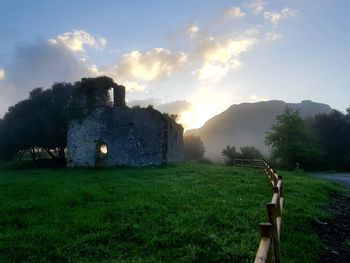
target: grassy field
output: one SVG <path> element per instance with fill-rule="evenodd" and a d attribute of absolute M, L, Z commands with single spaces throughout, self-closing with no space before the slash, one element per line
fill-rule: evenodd
<path fill-rule="evenodd" d="M 13 164 L 0 164 L 0 262 L 252 262 L 259 244 L 258 223 L 266 221 L 265 203 L 269 202 L 272 196 L 271 185 L 260 170 L 190 163 L 153 168 L 63 169 L 24 168 Z M 342 189 L 335 184 L 310 177 L 302 173 L 281 173 L 284 177 L 286 201 L 283 213 L 282 256 L 284 262 L 318 262 L 319 242 L 311 229 L 311 222 L 316 219 L 321 220 L 329 216 L 320 209 L 328 203 L 329 193 Z"/>

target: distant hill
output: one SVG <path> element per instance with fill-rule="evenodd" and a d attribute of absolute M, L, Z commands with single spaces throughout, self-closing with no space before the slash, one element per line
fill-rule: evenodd
<path fill-rule="evenodd" d="M 319 113 L 328 113 L 332 110 L 330 106 L 325 104 L 317 103 L 310 101 L 303 101 L 300 103 L 286 103 L 282 101 L 274 100 L 254 103 L 245 103 L 230 106 L 227 110 L 216 116 L 210 119 L 199 129 L 188 130 L 184 135 L 199 135 L 202 139 L 206 149 L 205 155 L 209 158 L 215 160 L 222 159 L 221 150 L 228 145 L 233 145 L 237 147 L 246 146 L 255 146 L 265 154 L 269 154 L 269 150 L 264 143 L 266 133 L 276 121 L 276 116 L 282 113 L 286 107 L 299 111 L 302 118 L 312 117 Z"/>

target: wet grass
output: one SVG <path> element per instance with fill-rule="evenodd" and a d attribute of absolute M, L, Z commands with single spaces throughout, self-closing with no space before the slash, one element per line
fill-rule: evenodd
<path fill-rule="evenodd" d="M 38 168 L 11 163 L 0 165 L 0 262 L 252 262 L 259 244 L 258 222 L 266 221 L 265 203 L 271 200 L 271 186 L 261 170 L 191 163 L 180 164 L 154 168 L 118 168 L 96 169 Z M 286 206 L 283 212 L 282 255 L 285 262 L 317 262 L 319 250 L 319 241 L 312 232 L 311 225 L 315 218 L 321 220 L 330 216 L 321 209 L 327 203 L 331 192 L 341 190 L 336 184 L 310 177 L 302 173 L 281 173 L 285 179 Z"/>

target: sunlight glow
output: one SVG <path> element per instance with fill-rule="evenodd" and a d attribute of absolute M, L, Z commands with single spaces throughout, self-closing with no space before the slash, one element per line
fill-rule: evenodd
<path fill-rule="evenodd" d="M 204 125 L 207 120 L 223 111 L 229 107 L 232 103 L 232 95 L 228 94 L 224 92 L 218 92 L 212 88 L 200 88 L 194 95 L 189 98 L 189 100 L 193 105 L 190 109 L 182 113 L 179 118 L 179 122 L 183 125 L 185 130 L 199 128 Z"/>
<path fill-rule="evenodd" d="M 4 70 L 0 68 L 0 80 L 4 79 L 5 77 L 5 71 Z"/>

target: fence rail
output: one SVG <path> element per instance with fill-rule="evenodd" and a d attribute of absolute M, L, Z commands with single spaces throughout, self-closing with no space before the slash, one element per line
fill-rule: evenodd
<path fill-rule="evenodd" d="M 270 263 L 274 262 L 279 263 L 281 262 L 280 247 L 280 237 L 282 225 L 282 213 L 284 202 L 284 192 L 282 176 L 278 175 L 275 169 L 272 168 L 265 160 L 251 159 L 235 159 L 233 165 L 259 168 L 263 168 L 267 177 L 268 177 L 271 183 L 273 193 L 272 197 L 271 202 L 266 204 L 267 218 L 269 222 L 259 223 L 260 231 L 260 242 L 259 247 L 257 251 L 254 263 Z"/>
<path fill-rule="evenodd" d="M 284 202 L 284 192 L 282 176 L 279 176 L 276 171 L 267 163 L 263 160 L 265 173 L 269 179 L 272 185 L 273 194 L 271 202 L 266 204 L 268 222 L 259 224 L 260 228 L 260 242 L 258 250 L 255 259 L 254 263 L 269 263 L 274 262 L 279 263 L 281 262 L 280 247 L 280 239 L 282 223 L 282 213 Z"/>
<path fill-rule="evenodd" d="M 234 159 L 232 164 L 236 166 L 248 167 L 259 168 L 264 168 L 264 160 L 258 159 Z"/>

